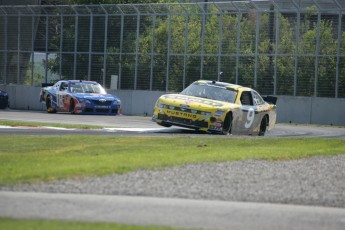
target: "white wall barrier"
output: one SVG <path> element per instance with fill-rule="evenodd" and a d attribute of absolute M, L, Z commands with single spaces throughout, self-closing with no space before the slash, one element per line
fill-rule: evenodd
<path fill-rule="evenodd" d="M 277 107 L 277 123 L 285 123 L 316 124 L 345 126 L 345 98 L 329 98 L 307 97 L 278 96 Z M 109 93 L 116 95 L 122 100 L 122 113 L 125 115 L 131 115 L 148 116 L 152 115 L 154 105 L 159 96 L 165 94 L 165 92 L 159 91 L 127 90 L 108 90 Z M 36 87 L 19 85 L 0 85 L 0 89 L 7 92 L 9 95 L 10 108 L 22 110 L 45 110 L 45 106 L 39 102 L 40 87 Z"/>
<path fill-rule="evenodd" d="M 293 122 L 291 123 L 312 124 L 335 125 L 345 126 L 345 98 L 331 98 L 309 97 L 278 96 L 277 107 L 277 121 L 282 123 Z"/>

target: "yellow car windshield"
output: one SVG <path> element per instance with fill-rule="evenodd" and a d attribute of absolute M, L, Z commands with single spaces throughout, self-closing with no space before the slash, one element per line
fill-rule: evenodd
<path fill-rule="evenodd" d="M 202 83 L 194 83 L 189 86 L 180 93 L 180 94 L 185 95 L 199 97 L 204 98 L 221 101 L 232 103 L 234 103 L 237 95 L 237 92 L 231 89 L 230 89 L 220 86 L 212 84 Z"/>

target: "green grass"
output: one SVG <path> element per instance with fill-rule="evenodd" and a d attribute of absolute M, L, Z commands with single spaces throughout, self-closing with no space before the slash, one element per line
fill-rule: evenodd
<path fill-rule="evenodd" d="M 0 126 L 14 126 L 12 127 L 18 126 L 37 127 L 47 126 L 54 127 L 68 128 L 87 129 L 101 129 L 105 127 L 101 126 L 91 125 L 73 124 L 68 124 L 54 123 L 36 122 L 15 121 L 4 120 L 0 120 Z"/>
<path fill-rule="evenodd" d="M 257 159 L 276 160 L 295 159 L 314 156 L 319 156 L 345 154 L 345 139 L 300 138 L 257 138 L 253 137 L 245 138 L 225 138 L 221 136 L 213 138 L 167 137 L 129 137 L 107 136 L 28 136 L 2 135 L 0 139 L 0 186 L 22 183 L 31 183 L 43 181 L 50 181 L 67 178 L 79 178 L 117 173 L 121 174 L 143 169 L 157 169 L 174 166 L 205 162 L 221 162 L 248 159 Z"/>
<path fill-rule="evenodd" d="M 71 221 L 64 221 L 36 220 L 14 219 L 8 218 L 4 218 L 0 217 L 0 228 L 5 230 L 9 229 L 14 230 L 39 230 L 43 229 L 56 230 L 100 230 L 98 229 L 106 230 L 177 230 L 177 228 L 162 227 L 148 226 L 147 227 L 141 226 L 124 225 L 120 224 L 106 223 L 91 223 Z"/>

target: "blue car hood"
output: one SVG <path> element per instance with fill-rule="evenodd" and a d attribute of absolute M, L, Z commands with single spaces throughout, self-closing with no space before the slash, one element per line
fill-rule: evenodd
<path fill-rule="evenodd" d="M 110 100 L 115 101 L 113 100 L 118 100 L 120 99 L 110 94 L 102 94 L 86 93 L 72 93 L 73 96 L 80 99 L 85 99 L 96 100 L 103 99 Z"/>

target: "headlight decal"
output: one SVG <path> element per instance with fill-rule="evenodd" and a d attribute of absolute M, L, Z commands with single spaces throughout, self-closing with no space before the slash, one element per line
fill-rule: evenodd
<path fill-rule="evenodd" d="M 222 117 L 225 111 L 221 110 L 217 110 L 215 113 L 215 116 L 218 117 Z"/>
<path fill-rule="evenodd" d="M 210 112 L 205 112 L 201 111 L 200 114 L 208 117 L 212 116 L 212 113 Z"/>
<path fill-rule="evenodd" d="M 120 105 L 121 103 L 121 101 L 119 100 L 114 100 L 113 103 L 115 105 Z"/>
<path fill-rule="evenodd" d="M 191 110 L 191 113 L 196 114 L 197 114 L 198 111 L 196 110 Z"/>
<path fill-rule="evenodd" d="M 88 99 L 84 98 L 76 98 L 76 100 L 80 103 L 89 104 L 90 102 Z"/>

